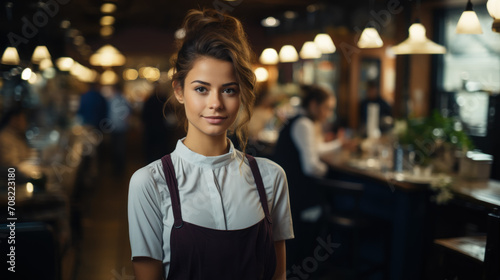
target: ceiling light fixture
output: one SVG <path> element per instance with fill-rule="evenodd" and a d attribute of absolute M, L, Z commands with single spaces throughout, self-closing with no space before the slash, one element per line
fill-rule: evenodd
<path fill-rule="evenodd" d="M 269 74 L 267 70 L 263 67 L 259 67 L 254 70 L 254 75 L 255 73 L 257 82 L 264 82 L 268 80 Z"/>
<path fill-rule="evenodd" d="M 51 58 L 51 56 L 46 46 L 40 45 L 35 48 L 35 49 L 32 56 L 31 61 L 36 64 L 39 64 L 42 60 Z"/>
<path fill-rule="evenodd" d="M 115 21 L 115 18 L 112 16 L 103 16 L 100 20 L 100 25 L 102 26 L 106 26 L 113 25 Z"/>
<path fill-rule="evenodd" d="M 298 54 L 294 46 L 290 45 L 284 45 L 280 50 L 279 54 L 279 58 L 280 62 L 294 62 L 298 61 Z"/>
<path fill-rule="evenodd" d="M 90 64 L 96 66 L 101 66 L 105 67 L 112 66 L 120 66 L 124 64 L 126 60 L 125 56 L 120 53 L 116 48 L 109 44 L 107 44 L 96 51 L 90 58 Z"/>
<path fill-rule="evenodd" d="M 16 48 L 14 47 L 7 47 L 4 52 L 2 56 L 1 61 L 2 64 L 11 65 L 19 65 L 20 61 L 20 59 Z"/>
<path fill-rule="evenodd" d="M 268 48 L 264 49 L 260 56 L 259 61 L 263 64 L 271 65 L 276 64 L 280 61 L 279 60 L 278 54 L 276 50 L 272 48 Z"/>
<path fill-rule="evenodd" d="M 492 25 L 492 30 L 495 32 L 499 32 L 500 34 L 500 0 L 488 0 L 487 5 L 487 9 L 491 17 L 493 17 L 494 21 Z"/>
<path fill-rule="evenodd" d="M 374 25 L 374 22 L 370 21 L 366 24 L 366 25 L 360 36 L 357 46 L 360 48 L 379 48 L 383 46 L 383 42 L 377 30 Z M 369 11 L 373 11 L 374 9 L 374 0 L 369 0 Z M 368 12 L 370 13 L 368 14 L 372 13 L 374 12 Z"/>
<path fill-rule="evenodd" d="M 113 13 L 116 9 L 116 5 L 112 3 L 104 3 L 103 5 L 102 3 L 101 9 L 100 9 L 102 13 Z"/>
<path fill-rule="evenodd" d="M 261 25 L 265 27 L 276 27 L 280 25 L 280 21 L 277 19 L 273 17 L 267 17 L 261 21 Z"/>
<path fill-rule="evenodd" d="M 328 54 L 336 52 L 336 48 L 332 39 L 329 34 L 325 33 L 320 33 L 315 36 L 314 42 L 318 48 L 323 54 Z"/>
<path fill-rule="evenodd" d="M 58 68 L 62 71 L 69 71 L 73 65 L 74 64 L 74 60 L 72 58 L 68 57 L 60 57 L 60 58 L 56 60 L 56 64 Z"/>
<path fill-rule="evenodd" d="M 392 52 L 397 55 L 408 54 L 442 54 L 446 53 L 446 48 L 443 46 L 433 42 L 426 37 L 426 29 L 421 23 L 417 22 L 410 26 L 409 31 L 409 37 L 405 40 L 396 46 L 392 47 Z"/>
<path fill-rule="evenodd" d="M 316 59 L 321 57 L 322 53 L 318 48 L 316 44 L 312 41 L 306 41 L 302 47 L 300 53 L 300 57 L 303 59 Z"/>
<path fill-rule="evenodd" d="M 369 27 L 367 26 L 362 32 L 359 40 L 357 44 L 359 48 L 379 48 L 383 46 L 383 42 L 377 30 L 373 27 Z"/>
<path fill-rule="evenodd" d="M 456 33 L 459 34 L 482 34 L 483 32 L 478 18 L 476 13 L 473 10 L 471 0 L 468 0 L 466 7 L 459 20 L 456 27 Z"/>
<path fill-rule="evenodd" d="M 405 40 L 399 44 L 391 48 L 391 51 L 395 54 L 399 55 L 406 54 L 442 54 L 446 53 L 446 48 L 443 46 L 433 42 L 426 37 L 426 31 L 425 27 L 421 23 L 418 17 L 417 19 L 409 28 L 409 37 Z M 420 16 L 420 0 L 417 0 L 417 15 Z"/>

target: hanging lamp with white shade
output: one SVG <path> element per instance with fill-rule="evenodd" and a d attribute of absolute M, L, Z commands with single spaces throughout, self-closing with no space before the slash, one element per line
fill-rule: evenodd
<path fill-rule="evenodd" d="M 36 64 L 39 64 L 42 60 L 51 58 L 51 56 L 46 46 L 42 45 L 38 45 L 35 49 L 32 56 L 31 61 Z"/>
<path fill-rule="evenodd" d="M 259 60 L 262 64 L 271 65 L 276 64 L 280 61 L 279 60 L 278 54 L 276 50 L 272 48 L 268 48 L 264 49 L 260 56 Z"/>
<path fill-rule="evenodd" d="M 11 65 L 19 65 L 20 63 L 20 59 L 16 48 L 14 47 L 7 47 L 4 52 L 2 56 L 1 61 L 2 64 Z"/>
<path fill-rule="evenodd" d="M 279 58 L 280 62 L 294 62 L 298 61 L 299 56 L 294 46 L 290 45 L 284 45 L 280 50 L 279 54 Z"/>
<path fill-rule="evenodd" d="M 360 48 L 379 48 L 383 46 L 383 42 L 377 30 L 373 25 L 373 23 L 369 22 L 368 23 L 365 28 L 362 32 L 358 41 L 357 46 Z M 369 5 L 369 10 L 372 11 L 374 10 L 374 0 L 370 0 Z"/>
<path fill-rule="evenodd" d="M 121 66 L 125 64 L 126 59 L 124 55 L 119 52 L 116 48 L 109 44 L 107 44 L 96 51 L 90 58 L 90 64 L 96 66 L 102 66 L 106 67 L 113 66 Z"/>
<path fill-rule="evenodd" d="M 383 46 L 383 42 L 377 30 L 373 27 L 371 27 L 367 26 L 362 32 L 359 40 L 357 44 L 359 48 L 379 48 Z"/>
<path fill-rule="evenodd" d="M 488 0 L 487 5 L 487 9 L 490 15 L 494 20 L 493 24 L 492 25 L 492 30 L 495 32 L 499 32 L 500 34 L 500 0 Z"/>
<path fill-rule="evenodd" d="M 456 27 L 456 33 L 459 34 L 483 34 L 482 29 L 478 18 L 476 13 L 473 10 L 471 0 L 468 0 L 466 7 L 459 20 Z"/>
<path fill-rule="evenodd" d="M 56 64 L 60 71 L 70 71 L 70 70 L 75 62 L 71 57 L 61 57 L 56 60 Z"/>
<path fill-rule="evenodd" d="M 325 33 L 319 33 L 314 37 L 314 42 L 319 50 L 324 54 L 330 54 L 335 52 L 336 48 L 332 39 L 329 34 Z"/>
<path fill-rule="evenodd" d="M 322 53 L 318 48 L 316 44 L 312 41 L 306 41 L 302 47 L 300 53 L 300 58 L 305 59 L 316 59 L 321 57 Z"/>
<path fill-rule="evenodd" d="M 442 54 L 446 53 L 446 48 L 430 40 L 426 36 L 426 29 L 418 20 L 410 26 L 409 31 L 409 37 L 398 45 L 392 47 L 391 49 L 393 53 L 398 55 L 407 54 Z"/>

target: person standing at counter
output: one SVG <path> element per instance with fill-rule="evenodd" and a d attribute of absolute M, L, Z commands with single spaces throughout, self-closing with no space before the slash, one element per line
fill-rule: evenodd
<path fill-rule="evenodd" d="M 246 145 L 246 130 L 255 97 L 254 92 L 255 79 L 250 62 L 250 49 L 240 21 L 233 17 L 219 13 L 212 9 L 192 10 L 186 16 L 183 27 L 186 33 L 174 62 L 175 71 L 172 80 L 175 97 L 185 112 L 187 124 L 187 136 L 179 140 L 174 152 L 136 171 L 130 181 L 128 208 L 130 243 L 136 279 L 260 279 L 285 279 L 285 240 L 293 237 L 286 176 L 282 168 L 270 160 L 248 156 L 235 149 L 227 134 L 228 129 L 234 129 L 242 147 Z"/>
<path fill-rule="evenodd" d="M 14 107 L 5 114 L 0 121 L 0 166 L 5 167 L 9 167 L 18 166 L 23 161 L 29 158 L 32 153 L 25 136 L 26 129 L 28 128 L 28 124 L 25 110 L 19 107 Z"/>
<path fill-rule="evenodd" d="M 379 91 L 379 86 L 377 82 L 373 81 L 368 81 L 366 85 L 366 98 L 361 101 L 359 105 L 359 109 L 360 119 L 362 130 L 366 130 L 369 119 L 369 109 L 370 105 L 374 105 L 378 108 L 376 112 L 378 111 L 378 119 L 377 123 L 381 132 L 385 132 L 390 129 L 392 121 L 392 109 L 390 105 L 380 96 Z M 390 121 L 385 120 L 387 117 L 391 118 Z"/>
<path fill-rule="evenodd" d="M 281 130 L 276 144 L 272 159 L 277 163 L 282 166 L 287 174 L 289 185 L 292 214 L 294 221 L 295 240 L 289 244 L 289 252 L 288 257 L 292 262 L 300 262 L 311 253 L 307 251 L 315 240 L 315 234 L 310 224 L 315 222 L 321 214 L 321 210 L 318 204 L 319 196 L 311 186 L 310 177 L 325 177 L 328 171 L 328 165 L 320 160 L 321 155 L 340 149 L 343 144 L 342 131 L 336 140 L 326 142 L 322 130 L 323 126 L 333 114 L 336 100 L 333 94 L 317 86 L 301 86 L 302 94 L 301 112 L 287 122 Z"/>

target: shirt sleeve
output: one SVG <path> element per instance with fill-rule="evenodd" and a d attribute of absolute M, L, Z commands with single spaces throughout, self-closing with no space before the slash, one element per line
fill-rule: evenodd
<path fill-rule="evenodd" d="M 268 198 L 269 209 L 272 219 L 273 240 L 276 241 L 285 240 L 294 238 L 294 236 L 290 206 L 287 178 L 283 169 L 277 164 L 268 159 L 259 158 L 258 164 L 263 176 L 264 184 L 266 185 L 273 186 L 270 188 L 266 187 L 266 194 Z"/>
<path fill-rule="evenodd" d="M 320 161 L 320 157 L 319 152 L 316 146 L 314 127 L 313 122 L 306 118 L 301 118 L 294 122 L 291 129 L 291 133 L 292 139 L 299 151 L 301 162 L 302 169 L 305 174 L 311 176 L 322 177 L 327 173 L 328 169 L 327 165 Z"/>
<path fill-rule="evenodd" d="M 335 151 L 341 148 L 342 144 L 340 140 L 338 139 L 332 141 L 320 143 L 318 146 L 318 154 L 321 155 L 327 154 L 331 152 Z"/>
<path fill-rule="evenodd" d="M 163 224 L 162 219 L 160 195 L 153 177 L 147 166 L 135 172 L 130 181 L 129 189 L 128 206 L 129 235 L 133 260 L 134 257 L 148 257 L 162 261 L 163 256 L 162 237 Z"/>

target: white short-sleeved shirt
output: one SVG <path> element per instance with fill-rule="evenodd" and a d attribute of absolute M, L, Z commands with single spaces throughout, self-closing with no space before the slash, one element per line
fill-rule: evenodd
<path fill-rule="evenodd" d="M 314 122 L 307 117 L 303 116 L 298 119 L 292 124 L 291 131 L 291 136 L 294 143 L 299 151 L 301 161 L 302 171 L 306 174 L 310 176 L 322 177 L 325 176 L 328 170 L 328 166 L 320 160 L 320 156 L 331 152 L 340 149 L 342 145 L 339 139 L 328 142 L 324 142 L 323 139 L 319 138 L 315 131 Z"/>
<path fill-rule="evenodd" d="M 170 154 L 178 183 L 182 218 L 187 222 L 209 228 L 221 230 L 233 230 L 246 228 L 255 224 L 264 218 L 264 212 L 262 208 L 254 179 L 247 160 L 240 166 L 241 159 L 245 155 L 234 148 L 231 142 L 229 153 L 218 156 L 208 157 L 196 153 L 188 149 L 180 139 L 177 144 L 176 149 Z M 174 220 L 171 205 L 171 200 L 164 174 L 161 160 L 157 160 L 136 171 L 130 180 L 128 207 L 129 233 L 132 257 L 149 257 L 163 262 L 165 278 L 168 274 L 170 259 L 170 234 Z M 281 167 L 268 159 L 256 158 L 265 188 L 269 210 L 273 220 L 273 238 L 276 241 L 294 238 L 289 202 L 288 187 L 285 173 Z"/>

